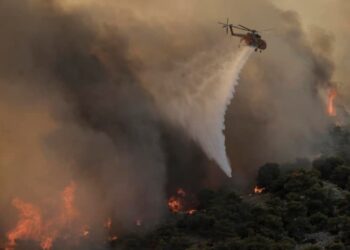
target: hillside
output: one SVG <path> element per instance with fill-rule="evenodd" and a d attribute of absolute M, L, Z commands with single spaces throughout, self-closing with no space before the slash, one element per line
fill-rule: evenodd
<path fill-rule="evenodd" d="M 259 169 L 256 181 L 258 189 L 255 194 L 249 194 L 240 196 L 227 188 L 216 191 L 204 190 L 197 195 L 198 205 L 197 210 L 191 213 L 178 211 L 170 215 L 166 222 L 155 231 L 142 236 L 132 235 L 112 243 L 115 249 L 156 249 L 173 250 L 192 249 L 231 250 L 306 249 L 310 250 L 323 249 L 331 250 L 350 249 L 350 165 L 345 153 L 349 142 L 348 131 L 336 129 L 337 136 L 332 145 L 337 147 L 339 153 L 332 156 L 325 155 L 313 161 L 311 168 L 295 168 L 288 170 L 276 164 L 266 164 Z"/>

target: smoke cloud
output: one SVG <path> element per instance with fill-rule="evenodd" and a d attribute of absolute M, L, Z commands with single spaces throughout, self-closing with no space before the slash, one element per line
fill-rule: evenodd
<path fill-rule="evenodd" d="M 159 221 L 165 209 L 164 200 L 165 171 L 164 154 L 161 147 L 159 127 L 152 102 L 147 94 L 138 83 L 137 77 L 133 72 L 133 64 L 125 54 L 127 44 L 121 36 L 109 31 L 108 38 L 103 34 L 107 30 L 100 30 L 78 13 L 65 13 L 57 4 L 38 1 L 4 1 L 0 3 L 2 28 L 5 35 L 0 44 L 1 56 L 1 115 L 2 119 L 1 130 L 1 170 L 2 182 L 0 205 L 4 213 L 15 209 L 11 207 L 11 199 L 18 197 L 28 202 L 39 204 L 51 197 L 60 197 L 59 193 L 73 180 L 77 183 L 77 200 L 88 225 L 102 225 L 107 216 L 117 219 L 121 228 L 130 228 L 138 218 L 146 221 L 150 227 Z M 16 215 L 14 210 L 12 217 L 2 217 L 2 224 L 8 226 L 13 225 Z M 15 23 L 12 17 L 17 17 Z"/>
<path fill-rule="evenodd" d="M 76 202 L 86 224 L 97 227 L 108 217 L 112 217 L 120 233 L 134 231 L 135 221 L 140 218 L 149 229 L 157 225 L 165 213 L 167 192 L 179 186 L 194 190 L 204 186 L 217 186 L 226 181 L 233 185 L 246 183 L 255 173 L 256 168 L 267 161 L 289 161 L 299 157 L 311 157 L 318 153 L 324 139 L 324 133 L 332 122 L 326 113 L 323 90 L 333 85 L 337 62 L 333 54 L 335 39 L 329 32 L 316 28 L 311 31 L 305 29 L 302 19 L 296 12 L 280 10 L 267 0 L 232 1 L 224 0 L 216 1 L 202 0 L 166 2 L 158 0 L 146 1 L 77 0 L 73 1 L 9 0 L 0 2 L 0 28 L 2 35 L 0 42 L 0 149 L 0 212 L 7 215 L 0 218 L 0 231 L 2 235 L 16 224 L 16 212 L 10 202 L 16 197 L 44 208 L 52 197 L 57 197 L 72 180 L 77 186 Z M 269 48 L 261 54 L 253 53 L 241 72 L 240 82 L 225 115 L 225 124 L 221 123 L 239 71 L 250 51 L 239 52 L 238 41 L 226 35 L 216 22 L 229 16 L 232 22 L 258 29 L 274 27 L 274 34 L 262 34 Z M 231 161 L 233 180 L 223 175 L 217 165 L 221 165 L 228 174 Z M 236 68 L 234 58 L 238 53 L 243 59 Z M 253 16 L 251 10 L 258 10 Z"/>

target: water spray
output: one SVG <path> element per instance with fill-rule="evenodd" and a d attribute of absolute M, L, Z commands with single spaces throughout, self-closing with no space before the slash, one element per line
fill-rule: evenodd
<path fill-rule="evenodd" d="M 169 81 L 154 93 L 153 93 L 163 114 L 170 122 L 183 128 L 186 134 L 199 144 L 210 160 L 214 160 L 226 174 L 227 176 L 231 177 L 231 167 L 226 152 L 224 131 L 225 127 L 225 112 L 234 94 L 235 86 L 237 86 L 240 72 L 254 50 L 254 48 L 247 46 L 243 46 L 236 54 L 230 55 L 222 62 L 208 62 L 205 57 L 200 57 L 195 61 L 184 66 L 184 68 L 166 77 Z M 185 72 L 186 77 L 180 77 Z"/>

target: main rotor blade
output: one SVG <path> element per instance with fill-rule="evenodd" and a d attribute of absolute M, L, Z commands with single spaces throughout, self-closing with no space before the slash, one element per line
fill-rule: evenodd
<path fill-rule="evenodd" d="M 239 26 L 249 31 L 252 31 L 252 29 L 246 27 L 240 24 L 237 26 Z"/>
<path fill-rule="evenodd" d="M 232 27 L 237 28 L 235 29 L 239 29 L 245 31 L 249 31 L 251 30 L 244 29 L 240 27 L 232 25 Z"/>

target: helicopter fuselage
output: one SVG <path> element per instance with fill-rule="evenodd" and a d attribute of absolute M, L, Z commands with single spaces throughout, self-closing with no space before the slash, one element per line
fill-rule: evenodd
<path fill-rule="evenodd" d="M 255 47 L 257 49 L 261 50 L 265 50 L 267 46 L 265 41 L 260 37 L 260 35 L 252 33 L 248 33 L 242 36 L 241 37 L 241 42 L 243 41 L 249 46 Z"/>
<path fill-rule="evenodd" d="M 232 26 L 228 26 L 230 27 L 231 35 L 234 36 L 239 37 L 241 38 L 240 42 L 245 42 L 246 45 L 250 46 L 255 47 L 255 51 L 259 50 L 261 51 L 266 49 L 267 47 L 266 41 L 262 39 L 260 35 L 254 32 L 249 32 L 245 34 L 237 33 L 234 32 Z"/>

